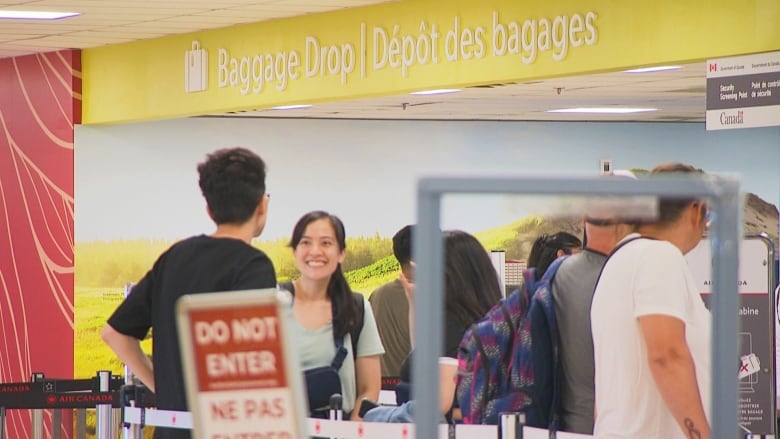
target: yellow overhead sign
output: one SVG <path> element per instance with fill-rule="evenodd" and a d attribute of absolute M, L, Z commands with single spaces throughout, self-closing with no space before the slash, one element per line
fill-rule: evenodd
<path fill-rule="evenodd" d="M 780 3 L 775 0 L 634 0 L 630 1 L 596 0 L 521 1 L 513 0 L 408 0 L 116 45 L 84 50 L 82 56 L 83 82 L 83 124 L 116 123 L 260 109 L 289 104 L 310 103 L 395 94 L 437 88 L 514 82 L 616 70 L 642 66 L 698 61 L 718 57 L 780 49 Z"/>

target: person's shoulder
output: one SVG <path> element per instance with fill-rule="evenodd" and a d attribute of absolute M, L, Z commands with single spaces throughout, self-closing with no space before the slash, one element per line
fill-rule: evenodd
<path fill-rule="evenodd" d="M 559 266 L 552 280 L 552 289 L 554 297 L 559 295 L 561 290 L 565 290 L 574 282 L 576 282 L 576 278 L 581 271 L 581 267 L 583 266 L 584 258 L 583 252 L 581 252 L 567 257 Z"/>
<path fill-rule="evenodd" d="M 247 250 L 246 250 L 249 254 L 265 260 L 270 260 L 269 256 L 263 251 L 260 249 L 254 246 L 247 244 L 245 244 L 247 248 Z"/>
<path fill-rule="evenodd" d="M 576 265 L 585 258 L 584 251 L 568 256 L 565 260 L 561 262 L 557 273 L 571 269 L 572 266 Z"/>
<path fill-rule="evenodd" d="M 665 240 L 653 239 L 646 238 L 648 239 L 637 239 L 634 248 L 641 253 L 649 256 L 656 255 L 659 257 L 683 257 L 683 255 L 679 248 L 670 242 Z"/>
<path fill-rule="evenodd" d="M 194 235 L 180 240 L 171 245 L 170 249 L 181 248 L 199 245 L 205 241 L 208 237 L 205 235 L 202 234 L 198 235 Z"/>
<path fill-rule="evenodd" d="M 161 254 L 160 259 L 167 257 L 172 254 L 189 253 L 196 250 L 202 246 L 205 241 L 206 235 L 195 235 L 175 242 L 165 251 Z"/>
<path fill-rule="evenodd" d="M 226 255 L 230 255 L 230 260 L 240 264 L 240 261 L 258 261 L 271 263 L 270 258 L 260 249 L 240 239 L 236 238 L 214 237 L 206 235 L 198 235 L 182 240 L 170 248 L 169 251 L 177 253 L 197 253 L 216 260 L 220 260 L 225 259 Z"/>
<path fill-rule="evenodd" d="M 404 294 L 403 287 L 398 279 L 394 280 L 386 283 L 376 288 L 370 295 L 368 300 L 372 303 L 376 301 L 382 300 L 388 296 L 396 294 L 400 291 L 401 294 Z"/>
<path fill-rule="evenodd" d="M 555 279 L 562 273 L 565 275 L 570 272 L 577 271 L 594 266 L 600 266 L 606 258 L 607 256 L 601 253 L 586 249 L 585 250 L 567 257 L 561 264 L 558 269 Z"/>
<path fill-rule="evenodd" d="M 216 238 L 205 236 L 203 236 L 203 242 L 209 242 L 205 245 L 219 247 L 250 256 L 258 256 L 267 259 L 268 257 L 262 250 L 240 239 L 234 238 Z"/>
<path fill-rule="evenodd" d="M 203 234 L 199 234 L 183 239 L 175 243 L 169 248 L 169 252 L 187 251 L 198 250 L 209 248 L 227 246 L 248 245 L 245 243 L 237 239 L 216 238 Z"/>
<path fill-rule="evenodd" d="M 583 265 L 594 266 L 601 266 L 605 262 L 609 255 L 596 251 L 587 249 L 574 256 L 579 256 L 576 260 Z"/>

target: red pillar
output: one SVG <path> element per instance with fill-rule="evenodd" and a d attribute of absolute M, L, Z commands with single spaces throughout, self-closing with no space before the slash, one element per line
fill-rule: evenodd
<path fill-rule="evenodd" d="M 42 372 L 49 378 L 73 379 L 74 368 L 74 125 L 81 122 L 81 52 L 76 49 L 0 59 L 0 383 L 29 381 L 32 372 Z M 8 438 L 30 438 L 30 412 L 25 410 L 7 410 L 7 428 Z M 72 438 L 71 428 L 62 429 L 62 438 Z"/>

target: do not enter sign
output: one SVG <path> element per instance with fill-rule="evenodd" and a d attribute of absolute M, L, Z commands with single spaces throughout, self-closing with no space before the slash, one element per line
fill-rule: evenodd
<path fill-rule="evenodd" d="M 181 298 L 177 304 L 177 313 L 183 365 L 190 409 L 193 413 L 195 438 L 212 439 L 231 439 L 237 437 L 264 437 L 280 439 L 306 438 L 303 421 L 306 417 L 298 363 L 287 339 L 285 312 L 290 300 L 285 292 L 270 289 L 190 295 Z"/>

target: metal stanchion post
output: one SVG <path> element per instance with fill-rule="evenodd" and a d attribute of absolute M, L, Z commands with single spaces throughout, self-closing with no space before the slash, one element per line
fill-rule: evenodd
<path fill-rule="evenodd" d="M 329 419 L 341 421 L 342 419 L 342 408 L 343 398 L 341 394 L 336 393 L 330 396 L 329 403 Z"/>
<path fill-rule="evenodd" d="M 32 409 L 32 425 L 31 434 L 32 439 L 43 439 L 43 409 Z M 32 382 L 41 382 L 44 378 L 44 373 L 36 372 L 32 374 L 31 379 Z"/>
<path fill-rule="evenodd" d="M 62 409 L 52 409 L 52 420 L 51 424 L 52 432 L 52 439 L 61 439 L 62 419 Z"/>
<path fill-rule="evenodd" d="M 525 413 L 513 412 L 503 412 L 499 414 L 498 439 L 523 439 L 523 426 L 525 425 L 526 419 Z"/>
<path fill-rule="evenodd" d="M 125 400 L 130 397 L 124 393 L 127 392 L 127 386 L 133 386 L 133 375 L 128 366 L 124 364 L 124 374 L 125 386 L 120 393 L 121 396 L 120 401 L 120 410 L 122 410 L 121 418 L 124 422 L 124 411 L 125 407 L 134 405 L 134 399 L 127 401 Z M 135 425 L 126 423 L 124 423 L 122 427 L 122 439 L 133 439 L 136 437 L 135 432 Z M 127 298 L 128 290 L 126 285 L 124 296 Z"/>
<path fill-rule="evenodd" d="M 143 404 L 139 402 L 143 395 L 143 389 L 139 387 L 143 384 L 139 381 L 126 364 L 124 368 L 125 386 L 133 386 L 133 395 L 130 397 L 129 406 L 134 407 L 137 405 L 143 406 Z M 122 431 L 122 439 L 142 439 L 144 425 L 130 424 L 124 423 Z M 132 290 L 134 283 L 126 283 L 124 289 L 124 299 L 128 297 Z M 123 410 L 125 406 L 127 406 L 123 400 L 120 409 Z M 124 420 L 124 415 L 122 415 L 120 419 Z"/>
<path fill-rule="evenodd" d="M 97 412 L 96 433 L 96 439 L 111 439 L 111 404 L 98 404 L 96 407 Z M 102 392 L 106 392 L 110 391 L 110 385 L 111 371 L 97 371 L 97 377 L 99 385 L 98 391 Z"/>
<path fill-rule="evenodd" d="M 124 414 L 126 408 L 137 407 L 143 407 L 142 399 L 143 397 L 143 387 L 140 382 L 137 384 L 127 384 L 122 387 L 120 391 L 120 401 L 122 425 L 122 439 L 141 439 L 143 436 L 143 425 L 126 422 Z M 126 383 L 131 383 L 138 380 L 131 379 L 129 382 L 126 376 Z"/>
<path fill-rule="evenodd" d="M 76 409 L 76 424 L 77 426 L 76 439 L 86 439 L 86 409 L 82 408 L 78 408 L 80 409 Z"/>
<path fill-rule="evenodd" d="M 135 396 L 136 406 L 139 406 L 141 409 L 141 422 L 136 427 L 136 437 L 131 439 L 142 439 L 144 436 L 145 421 L 146 397 L 147 388 L 140 380 L 136 380 L 137 383 L 135 387 Z"/>
<path fill-rule="evenodd" d="M 122 408 L 111 408 L 111 439 L 120 439 L 120 432 L 122 432 L 122 425 L 121 421 L 122 411 Z"/>
<path fill-rule="evenodd" d="M 6 411 L 5 407 L 0 407 L 0 439 L 5 439 L 5 417 L 6 419 L 5 412 Z"/>
<path fill-rule="evenodd" d="M 341 394 L 336 393 L 331 395 L 329 401 L 329 419 L 332 420 L 341 421 L 343 416 L 342 415 L 342 410 L 343 398 Z M 337 439 L 332 437 L 331 439 Z"/>

